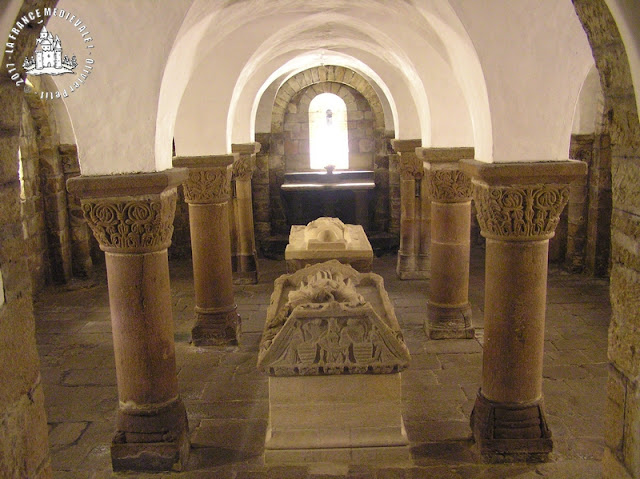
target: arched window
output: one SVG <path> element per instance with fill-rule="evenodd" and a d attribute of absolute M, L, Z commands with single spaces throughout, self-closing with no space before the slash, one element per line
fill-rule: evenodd
<path fill-rule="evenodd" d="M 334 165 L 336 169 L 349 169 L 347 117 L 347 110 L 345 102 L 337 95 L 330 93 L 322 93 L 313 98 L 309 107 L 309 129 L 310 169 L 322 169 L 328 165 Z"/>

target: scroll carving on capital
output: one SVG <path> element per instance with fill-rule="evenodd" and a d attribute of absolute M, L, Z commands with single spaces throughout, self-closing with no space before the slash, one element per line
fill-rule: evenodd
<path fill-rule="evenodd" d="M 233 178 L 237 180 L 251 180 L 253 172 L 255 168 L 255 155 L 240 155 L 237 159 L 233 164 Z"/>
<path fill-rule="evenodd" d="M 380 277 L 371 273 L 359 273 L 349 266 L 332 260 L 311 266 L 290 275 L 282 275 L 276 282 L 259 351 L 258 366 L 273 376 L 350 374 L 357 373 L 396 373 L 406 368 L 409 361 L 409 353 Z M 372 303 L 366 297 L 376 298 Z"/>
<path fill-rule="evenodd" d="M 173 221 L 176 207 L 177 193 L 175 188 L 164 193 L 154 198 L 133 200 L 127 199 L 110 199 L 82 200 L 82 206 L 83 214 L 100 245 L 101 249 L 108 252 L 139 253 L 158 251 L 169 247 L 173 231 Z"/>
<path fill-rule="evenodd" d="M 410 152 L 400 153 L 398 160 L 398 169 L 402 179 L 417 179 L 422 178 L 424 171 L 423 162 L 413 153 Z"/>
<path fill-rule="evenodd" d="M 476 204 L 478 222 L 485 237 L 500 239 L 512 239 L 516 240 L 529 239 L 547 239 L 553 236 L 562 211 L 569 199 L 569 186 L 565 184 L 545 184 L 514 186 L 491 186 L 474 182 L 474 197 Z"/>
<path fill-rule="evenodd" d="M 433 200 L 441 202 L 462 202 L 470 200 L 472 195 L 472 190 L 471 179 L 465 174 L 457 169 L 442 169 L 438 170 L 432 170 L 429 175 L 430 186 L 430 190 Z"/>
<path fill-rule="evenodd" d="M 214 168 L 196 168 L 190 169 L 188 178 L 184 184 L 184 189 L 185 199 L 187 203 L 225 203 L 230 199 L 231 169 L 227 167 L 216 167 Z"/>

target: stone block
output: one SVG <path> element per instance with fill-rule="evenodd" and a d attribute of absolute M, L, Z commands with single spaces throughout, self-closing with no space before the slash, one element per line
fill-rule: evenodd
<path fill-rule="evenodd" d="M 640 376 L 640 349 L 638 345 L 640 341 L 640 273 L 620 265 L 614 264 L 611 271 L 611 294 L 612 316 L 609 328 L 609 358 L 622 373 L 633 380 L 637 380 Z"/>
<path fill-rule="evenodd" d="M 322 262 L 332 259 L 336 259 L 342 263 L 350 264 L 355 268 L 363 272 L 370 271 L 373 258 L 373 251 L 362 226 L 358 225 L 346 225 L 336 218 L 322 217 L 305 226 L 297 225 L 292 226 L 289 238 L 289 243 L 285 250 L 288 271 L 292 273 L 308 265 Z"/>
<path fill-rule="evenodd" d="M 635 158 L 633 159 L 614 159 L 612 167 L 613 201 L 616 209 L 620 209 L 640 216 L 640 191 L 635 185 L 640 184 L 640 159 Z"/>
<path fill-rule="evenodd" d="M 625 459 L 625 463 L 633 476 L 640 477 L 640 387 L 637 381 L 629 383 L 626 392 L 626 400 L 624 416 L 624 442 L 622 451 Z"/>
<path fill-rule="evenodd" d="M 266 449 L 322 449 L 360 447 L 405 446 L 408 442 L 402 419 L 401 382 L 400 374 L 330 376 L 269 377 L 270 409 L 270 418 L 265 445 Z"/>
<path fill-rule="evenodd" d="M 605 413 L 605 425 L 604 429 L 606 446 L 613 450 L 617 451 L 622 449 L 624 434 L 624 412 L 625 406 L 626 386 L 624 378 L 614 367 L 610 366 L 607 387 L 607 395 Z"/>

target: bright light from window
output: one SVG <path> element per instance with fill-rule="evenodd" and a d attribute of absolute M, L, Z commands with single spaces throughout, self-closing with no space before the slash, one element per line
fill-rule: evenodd
<path fill-rule="evenodd" d="M 310 169 L 322 169 L 328 165 L 334 165 L 336 169 L 349 169 L 348 151 L 347 111 L 345 102 L 335 94 L 327 93 L 318 94 L 311 102 L 309 109 L 309 121 Z"/>

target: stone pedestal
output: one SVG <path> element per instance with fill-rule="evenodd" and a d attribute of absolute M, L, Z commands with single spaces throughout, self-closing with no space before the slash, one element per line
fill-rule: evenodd
<path fill-rule="evenodd" d="M 232 152 L 238 155 L 233 165 L 232 172 L 232 180 L 235 186 L 231 206 L 235 227 L 235 235 L 232 244 L 232 260 L 233 282 L 237 284 L 254 284 L 258 282 L 257 256 L 255 242 L 252 199 L 252 190 L 251 181 L 256 162 L 256 155 L 260 150 L 261 144 L 257 143 L 232 144 Z"/>
<path fill-rule="evenodd" d="M 309 265 L 327 261 L 331 259 L 335 259 L 344 264 L 348 264 L 360 272 L 371 272 L 373 257 L 373 251 L 362 226 L 358 225 L 346 225 L 336 218 L 321 217 L 305 226 L 301 225 L 292 226 L 288 244 L 285 250 L 285 258 L 287 265 L 287 272 L 292 273 Z"/>
<path fill-rule="evenodd" d="M 471 418 L 473 433 L 479 453 L 489 462 L 546 460 L 552 449 L 551 433 L 546 424 L 542 395 L 542 374 L 547 281 L 548 243 L 553 234 L 561 212 L 569 199 L 569 182 L 586 175 L 586 164 L 574 161 L 498 164 L 483 163 L 473 160 L 461 160 L 461 170 L 472 178 L 479 225 L 486 240 L 484 344 L 482 383 Z"/>
<path fill-rule="evenodd" d="M 430 201 L 427 183 L 423 181 L 424 171 L 422 161 L 417 158 L 415 150 L 421 146 L 421 140 L 391 140 L 392 146 L 399 156 L 397 168 L 400 175 L 400 217 L 400 244 L 396 271 L 399 279 L 429 279 L 430 213 Z"/>
<path fill-rule="evenodd" d="M 406 463 L 411 460 L 402 417 L 400 372 L 407 367 L 410 357 L 381 277 L 372 273 L 359 273 L 349 266 L 332 260 L 314 265 L 277 279 L 268 312 L 258 358 L 258 367 L 269 374 L 269 421 L 265 445 L 265 462 L 331 462 L 366 463 L 374 459 Z"/>
<path fill-rule="evenodd" d="M 427 310 L 428 320 L 425 325 L 427 335 L 432 339 L 459 338 L 474 338 L 474 330 L 471 323 L 471 306 L 468 300 L 470 246 L 471 179 L 459 170 L 457 161 L 441 160 L 430 155 L 429 149 L 420 149 L 416 150 L 419 157 L 425 159 L 425 178 L 428 182 L 431 196 L 431 275 Z"/>
<path fill-rule="evenodd" d="M 189 447 L 186 411 L 178 393 L 167 250 L 171 240 L 178 184 L 186 178 L 186 170 L 171 170 L 163 172 L 127 175 L 70 178 L 68 182 L 69 192 L 80 197 L 83 214 L 105 254 L 108 282 L 119 400 L 116 431 L 111 448 L 112 464 L 115 471 L 130 470 L 146 471 L 179 470 L 187 462 Z"/>
<path fill-rule="evenodd" d="M 189 205 L 189 213 L 194 279 L 196 323 L 192 331 L 192 342 L 198 346 L 213 346 L 237 344 L 240 332 L 240 319 L 234 299 L 232 273 L 228 203 L 230 198 L 231 168 L 234 158 L 233 154 L 201 157 L 174 157 L 174 166 L 187 167 L 190 174 L 184 183 L 185 200 Z"/>

